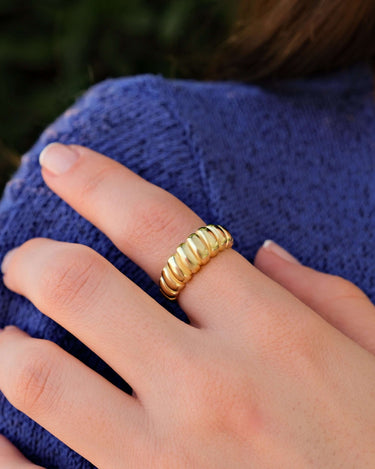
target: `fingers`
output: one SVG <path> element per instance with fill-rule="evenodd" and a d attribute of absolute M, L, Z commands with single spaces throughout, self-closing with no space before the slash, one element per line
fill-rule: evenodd
<path fill-rule="evenodd" d="M 155 282 L 159 282 L 159 276 L 169 257 L 174 254 L 178 245 L 186 240 L 187 236 L 206 223 L 188 207 L 167 191 L 150 183 L 119 163 L 87 148 L 75 145 L 67 147 L 60 144 L 52 144 L 41 153 L 41 163 L 54 172 L 43 169 L 42 174 L 47 185 L 82 215 L 104 232 L 124 253 L 148 273 Z M 202 327 L 219 327 L 238 331 L 248 319 L 249 311 L 253 316 L 254 320 L 258 320 L 258 312 L 261 306 L 268 311 L 270 308 L 264 308 L 264 302 L 272 298 L 277 306 L 280 302 L 280 289 L 236 251 L 232 249 L 226 249 L 214 258 L 198 272 L 192 278 L 181 292 L 178 299 L 180 305 L 193 323 Z M 67 163 L 73 161 L 73 155 L 68 153 L 69 148 L 78 155 L 78 159 L 67 170 Z M 67 171 L 56 175 L 61 168 Z M 214 224 L 222 220 L 214 220 Z"/>
<path fill-rule="evenodd" d="M 128 256 L 136 261 L 156 282 L 159 278 L 161 269 L 166 261 L 166 255 L 176 248 L 176 239 L 182 242 L 192 229 L 197 229 L 204 223 L 199 217 L 173 195 L 150 183 L 119 163 L 87 148 L 76 145 L 64 146 L 60 144 L 49 144 L 41 154 L 42 174 L 46 183 L 75 209 L 109 236 L 112 241 Z M 61 153 L 63 162 L 70 158 L 67 152 L 69 148 L 78 155 L 78 159 L 68 172 L 56 176 L 45 170 L 45 167 L 49 168 L 47 158 L 52 156 L 53 160 Z"/>
<path fill-rule="evenodd" d="M 124 467 L 123 454 L 129 455 L 129 464 L 125 467 L 132 467 L 130 459 L 136 454 L 141 454 L 146 436 L 145 414 L 138 401 L 121 391 L 85 365 L 52 342 L 32 338 L 15 327 L 7 327 L 0 334 L 0 389 L 11 403 L 97 467 Z M 11 448 L 6 448 L 7 455 L 22 458 Z M 118 438 L 119 434 L 126 433 L 126 438 Z"/>
<path fill-rule="evenodd" d="M 257 267 L 288 290 L 294 295 L 319 314 L 327 321 L 346 335 L 354 340 L 370 352 L 375 353 L 375 307 L 365 293 L 351 282 L 339 276 L 323 273 L 297 263 L 291 263 L 278 256 L 272 251 L 266 248 L 261 248 L 258 252 L 254 262 Z"/>
<path fill-rule="evenodd" d="M 3 268 L 6 272 L 3 281 L 8 288 L 28 298 L 37 308 L 67 329 L 101 357 L 139 393 L 151 384 L 159 373 L 159 366 L 169 357 L 177 352 L 186 341 L 184 330 L 192 328 L 175 318 L 140 288 L 115 268 L 111 263 L 87 246 L 62 242 L 41 238 L 35 238 L 28 241 L 12 252 L 3 263 Z"/>
<path fill-rule="evenodd" d="M 39 468 L 42 469 L 41 466 L 35 465 L 26 459 L 20 451 L 8 440 L 2 435 L 0 435 L 0 469 L 35 469 Z"/>

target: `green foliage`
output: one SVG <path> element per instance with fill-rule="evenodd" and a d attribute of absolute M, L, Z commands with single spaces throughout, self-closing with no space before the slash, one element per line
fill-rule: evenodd
<path fill-rule="evenodd" d="M 91 85 L 109 77 L 126 76 L 143 73 L 161 73 L 167 77 L 186 77 L 201 78 L 201 70 L 215 48 L 225 37 L 233 17 L 233 2 L 208 0 L 97 0 L 0 0 L 0 193 L 4 184 L 18 164 L 19 156 L 29 148 L 48 123 L 54 119 Z"/>

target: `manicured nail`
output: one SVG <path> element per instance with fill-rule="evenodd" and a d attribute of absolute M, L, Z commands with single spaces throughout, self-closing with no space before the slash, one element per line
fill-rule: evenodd
<path fill-rule="evenodd" d="M 300 262 L 293 256 L 283 248 L 273 241 L 268 239 L 264 243 L 262 247 L 264 249 L 267 251 L 270 251 L 283 259 L 295 264 L 300 264 Z"/>
<path fill-rule="evenodd" d="M 57 142 L 55 142 L 46 146 L 40 154 L 39 159 L 40 165 L 47 169 L 51 172 L 56 175 L 60 175 L 68 171 L 74 164 L 77 160 L 79 156 L 77 153 L 68 146 Z"/>
<path fill-rule="evenodd" d="M 8 268 L 9 263 L 14 253 L 18 248 L 14 248 L 14 249 L 9 250 L 5 256 L 4 257 L 1 266 L 1 271 L 4 275 L 5 274 Z"/>

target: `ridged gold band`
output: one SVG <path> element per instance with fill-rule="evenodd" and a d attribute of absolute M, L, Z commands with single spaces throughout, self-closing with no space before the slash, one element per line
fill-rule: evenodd
<path fill-rule="evenodd" d="M 166 265 L 162 270 L 159 282 L 160 290 L 165 297 L 171 300 L 176 300 L 178 295 L 195 273 L 199 271 L 202 265 L 207 264 L 211 258 L 216 256 L 220 251 L 233 246 L 233 239 L 230 233 L 223 227 L 219 225 L 210 224 L 200 228 L 189 236 L 186 241 L 178 246 L 176 253 L 169 258 Z"/>

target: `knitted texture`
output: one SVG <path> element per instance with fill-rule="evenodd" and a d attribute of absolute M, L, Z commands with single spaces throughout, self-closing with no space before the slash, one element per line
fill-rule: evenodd
<path fill-rule="evenodd" d="M 270 238 L 281 244 L 305 265 L 350 279 L 375 301 L 374 243 L 375 223 L 375 106 L 372 75 L 369 65 L 360 63 L 346 70 L 308 79 L 281 81 L 261 86 L 235 82 L 201 82 L 189 79 L 168 79 L 158 75 L 148 74 L 107 80 L 92 87 L 42 134 L 30 151 L 23 155 L 21 165 L 6 186 L 0 205 L 0 262 L 8 250 L 34 237 L 44 237 L 91 246 L 172 313 L 183 320 L 187 319 L 177 302 L 173 303 L 163 297 L 157 285 L 137 266 L 118 250 L 106 236 L 71 208 L 44 184 L 37 159 L 42 149 L 53 141 L 82 144 L 119 161 L 144 178 L 172 193 L 190 207 L 207 223 L 219 223 L 228 229 L 234 238 L 234 248 L 251 262 L 264 240 Z M 122 389 L 129 391 L 128 385 L 96 355 L 64 329 L 43 314 L 25 298 L 10 291 L 0 283 L 0 327 L 13 323 L 33 336 L 47 339 L 55 342 Z M 85 469 L 93 466 L 15 408 L 1 395 L 0 402 L 0 432 L 10 439 L 30 460 L 49 469 Z M 77 422 L 84 432 L 85 422 Z"/>

